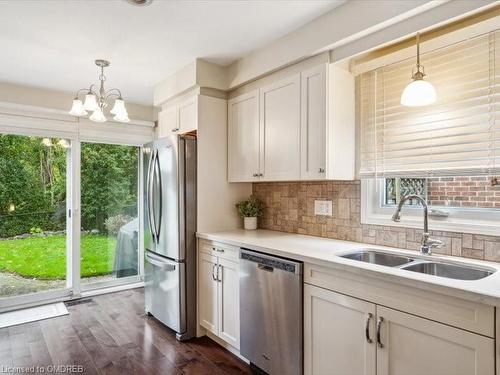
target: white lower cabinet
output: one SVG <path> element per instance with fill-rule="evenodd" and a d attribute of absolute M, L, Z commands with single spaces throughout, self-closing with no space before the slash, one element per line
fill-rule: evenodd
<path fill-rule="evenodd" d="M 234 347 L 239 349 L 239 333 L 240 329 L 239 308 L 239 263 L 222 258 L 219 258 L 219 278 L 220 280 L 218 290 L 218 327 L 219 337 L 226 341 Z"/>
<path fill-rule="evenodd" d="M 445 375 L 464 375 L 495 374 L 495 348 L 494 339 L 473 333 L 372 303 L 311 285 L 305 284 L 304 291 L 304 374 L 329 375 L 339 374 L 346 375 L 370 374 L 385 375 Z"/>
<path fill-rule="evenodd" d="M 376 347 L 374 343 L 376 304 L 374 304 L 317 287 L 304 284 L 304 371 L 306 375 L 312 374 L 337 375 L 364 375 L 375 374 L 376 366 Z M 367 337 L 372 341 L 369 343 Z"/>
<path fill-rule="evenodd" d="M 218 316 L 218 286 L 219 284 L 216 278 L 217 257 L 204 253 L 200 252 L 199 255 L 198 267 L 199 287 L 198 293 L 199 297 L 199 321 L 201 325 L 212 333 L 217 334 Z"/>
<path fill-rule="evenodd" d="M 237 250 L 229 248 L 228 246 L 221 247 L 213 246 L 205 241 L 199 247 L 202 249 L 209 249 L 198 252 L 198 294 L 199 312 L 198 320 L 200 325 L 235 348 L 239 350 L 240 343 L 239 296 L 239 262 L 237 258 Z"/>
<path fill-rule="evenodd" d="M 380 327 L 381 340 L 383 347 L 377 347 L 377 375 L 393 375 L 402 374 L 409 375 L 434 374 L 467 375 L 494 374 L 495 354 L 494 339 L 473 333 L 381 306 L 377 306 L 377 321 L 381 320 Z"/>

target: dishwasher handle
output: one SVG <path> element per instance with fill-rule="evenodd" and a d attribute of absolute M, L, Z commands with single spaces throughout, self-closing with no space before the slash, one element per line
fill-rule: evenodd
<path fill-rule="evenodd" d="M 274 270 L 274 268 L 270 266 L 263 264 L 258 264 L 258 269 L 259 269 L 269 272 L 273 272 Z"/>
<path fill-rule="evenodd" d="M 300 275 L 302 274 L 302 263 L 297 261 L 287 259 L 253 251 L 245 248 L 241 248 L 240 253 L 240 259 L 244 262 L 256 263 L 257 268 L 268 272 L 281 271 L 289 272 Z"/>

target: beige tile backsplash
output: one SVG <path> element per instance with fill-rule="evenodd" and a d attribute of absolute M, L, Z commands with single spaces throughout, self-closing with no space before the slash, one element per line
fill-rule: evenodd
<path fill-rule="evenodd" d="M 360 197 L 360 181 L 349 182 L 330 181 L 326 182 L 297 182 L 253 183 L 253 194 L 263 201 L 266 207 L 264 216 L 259 219 L 259 228 L 353 241 L 408 249 L 418 251 L 422 230 L 417 229 L 386 226 L 361 224 Z M 443 240 L 444 246 L 440 249 L 436 249 L 435 252 L 449 255 L 500 262 L 500 236 L 491 236 L 467 234 L 454 232 L 431 231 L 431 236 Z M 333 204 L 331 217 L 314 215 L 314 201 L 318 199 L 331 200 Z"/>

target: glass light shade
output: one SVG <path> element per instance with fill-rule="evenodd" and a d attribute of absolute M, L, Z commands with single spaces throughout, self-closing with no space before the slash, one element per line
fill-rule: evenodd
<path fill-rule="evenodd" d="M 125 112 L 121 114 L 118 114 L 113 117 L 114 120 L 120 122 L 129 122 L 130 120 L 128 116 L 128 114 L 126 110 L 125 111 Z"/>
<path fill-rule="evenodd" d="M 124 100 L 120 99 L 116 99 L 113 107 L 110 111 L 111 114 L 116 115 L 125 115 L 127 111 L 126 112 L 125 104 Z"/>
<path fill-rule="evenodd" d="M 415 107 L 428 105 L 434 103 L 436 100 L 436 92 L 432 84 L 422 79 L 414 80 L 406 86 L 401 96 L 401 100 L 400 101 L 402 105 L 411 107 Z"/>
<path fill-rule="evenodd" d="M 96 111 L 99 107 L 97 103 L 95 95 L 91 94 L 87 94 L 85 97 L 85 101 L 83 106 L 85 110 L 90 111 Z"/>
<path fill-rule="evenodd" d="M 70 115 L 77 116 L 83 116 L 87 115 L 87 111 L 84 108 L 84 106 L 81 100 L 77 99 L 74 99 L 73 102 L 71 110 L 69 112 Z"/>
<path fill-rule="evenodd" d="M 105 122 L 107 121 L 106 118 L 103 113 L 101 108 L 98 107 L 89 118 L 91 121 L 98 122 Z"/>

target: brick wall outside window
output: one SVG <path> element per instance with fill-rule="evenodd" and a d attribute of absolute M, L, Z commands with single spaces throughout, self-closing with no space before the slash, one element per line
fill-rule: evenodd
<path fill-rule="evenodd" d="M 432 205 L 440 206 L 463 207 L 490 208 L 500 208 L 500 186 L 492 186 L 487 177 L 442 177 L 438 178 L 429 178 L 427 186 L 427 200 Z"/>

